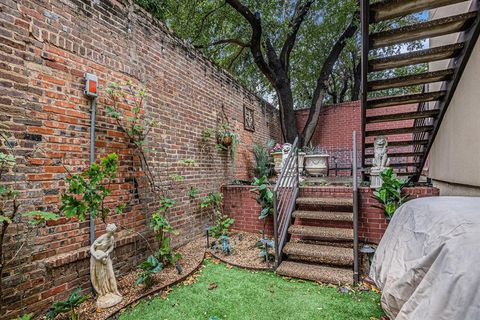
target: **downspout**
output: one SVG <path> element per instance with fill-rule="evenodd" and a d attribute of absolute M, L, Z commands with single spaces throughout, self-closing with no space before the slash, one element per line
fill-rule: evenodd
<path fill-rule="evenodd" d="M 85 93 L 90 101 L 90 111 L 91 115 L 90 128 L 90 167 L 95 161 L 95 129 L 96 107 L 96 100 L 98 96 L 98 91 L 97 93 L 98 85 L 98 80 L 96 75 L 87 73 L 85 75 L 86 86 L 85 84 Z M 91 212 L 90 211 L 89 230 L 90 246 L 92 245 L 95 239 L 95 220 L 94 220 Z"/>
<path fill-rule="evenodd" d="M 95 160 L 95 128 L 96 106 L 96 97 L 93 97 L 90 101 L 91 112 L 90 131 L 90 165 L 94 164 Z M 95 239 L 95 221 L 91 213 L 90 214 L 89 226 L 90 242 L 90 246 L 92 245 Z"/>

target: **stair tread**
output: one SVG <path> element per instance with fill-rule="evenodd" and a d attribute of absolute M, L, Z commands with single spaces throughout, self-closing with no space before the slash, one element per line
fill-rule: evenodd
<path fill-rule="evenodd" d="M 371 91 L 381 90 L 393 88 L 397 88 L 423 84 L 449 80 L 451 79 L 454 73 L 454 69 L 444 69 L 446 70 L 441 70 L 422 73 L 419 73 L 403 76 L 370 81 L 368 83 L 368 90 Z"/>
<path fill-rule="evenodd" d="M 416 126 L 418 127 L 411 126 L 413 127 L 397 128 L 389 129 L 371 130 L 364 132 L 367 137 L 373 136 L 386 135 L 390 135 L 405 134 L 412 133 L 427 132 L 432 131 L 434 127 L 432 126 Z"/>
<path fill-rule="evenodd" d="M 424 139 L 422 140 L 411 140 L 393 141 L 389 141 L 389 143 L 388 143 L 390 147 L 403 146 L 423 145 L 427 145 L 429 141 L 429 140 Z M 365 146 L 366 148 L 370 148 L 374 147 L 373 141 L 372 143 L 366 143 Z"/>
<path fill-rule="evenodd" d="M 326 266 L 306 264 L 304 263 L 289 261 L 283 261 L 275 272 L 279 275 L 296 278 L 304 279 L 326 283 L 337 284 L 351 284 L 353 281 L 353 271 L 349 269 L 338 268 Z"/>
<path fill-rule="evenodd" d="M 418 162 L 398 162 L 396 163 L 390 163 L 390 165 L 389 166 L 393 168 L 411 167 L 417 167 L 421 164 Z M 366 163 L 365 166 L 368 167 L 372 167 L 372 164 L 370 163 Z"/>
<path fill-rule="evenodd" d="M 318 220 L 331 221 L 353 221 L 353 213 L 349 212 L 345 212 L 323 211 L 317 211 L 301 210 L 297 210 L 293 212 L 293 217 L 297 218 L 308 219 Z"/>
<path fill-rule="evenodd" d="M 297 205 L 314 205 L 335 206 L 352 206 L 353 204 L 353 199 L 351 198 L 323 198 L 303 197 L 299 197 L 296 201 Z"/>
<path fill-rule="evenodd" d="M 400 77 L 377 80 L 372 81 L 368 82 L 368 90 L 371 91 L 382 90 L 387 89 L 404 87 L 422 84 L 432 83 L 434 82 L 450 80 L 454 73 L 454 69 L 446 69 L 444 70 L 434 71 L 409 75 Z"/>
<path fill-rule="evenodd" d="M 283 251 L 285 254 L 290 255 L 308 258 L 313 258 L 318 260 L 316 261 L 321 261 L 322 263 L 336 265 L 338 264 L 343 265 L 353 265 L 353 252 L 352 248 L 339 247 L 335 246 L 327 246 L 323 245 L 309 244 L 297 242 L 290 242 L 285 245 Z"/>
<path fill-rule="evenodd" d="M 353 230 L 344 228 L 335 228 L 323 227 L 300 225 L 291 225 L 288 230 L 289 234 L 293 234 L 308 237 L 312 237 L 324 239 L 329 239 L 342 241 L 347 240 L 353 241 Z"/>
<path fill-rule="evenodd" d="M 465 45 L 465 42 L 452 44 L 420 50 L 396 55 L 383 58 L 374 59 L 369 61 L 369 72 L 373 72 L 396 68 L 411 65 L 442 60 L 452 58 L 458 55 Z"/>
<path fill-rule="evenodd" d="M 376 23 L 382 21 L 396 18 L 408 15 L 409 14 L 422 11 L 436 8 L 465 1 L 466 0 L 386 0 L 373 3 L 370 7 L 370 23 Z"/>
<path fill-rule="evenodd" d="M 374 116 L 366 116 L 366 123 L 377 123 L 395 121 L 411 120 L 418 119 L 422 119 L 434 117 L 438 115 L 440 111 L 437 108 L 432 110 L 416 111 L 412 112 L 398 113 L 382 115 Z"/>
<path fill-rule="evenodd" d="M 469 12 L 428 21 L 375 33 L 370 36 L 370 48 L 373 49 L 411 41 L 430 38 L 463 31 L 469 28 L 477 15 L 477 11 Z"/>
<path fill-rule="evenodd" d="M 424 153 L 421 151 L 417 151 L 419 152 L 387 152 L 387 154 L 389 158 L 394 158 L 407 157 L 422 156 Z M 374 158 L 374 154 L 370 153 L 369 154 L 365 154 L 365 157 L 366 159 L 370 158 Z"/>
<path fill-rule="evenodd" d="M 367 100 L 367 109 L 390 107 L 388 106 L 396 106 L 400 105 L 411 104 L 421 102 L 425 102 L 438 100 L 442 98 L 446 95 L 446 91 L 442 90 L 440 91 L 430 92 L 411 94 L 392 96 L 388 97 L 375 98 Z"/>

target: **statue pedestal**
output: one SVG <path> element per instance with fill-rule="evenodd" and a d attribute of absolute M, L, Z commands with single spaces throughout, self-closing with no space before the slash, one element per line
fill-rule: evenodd
<path fill-rule="evenodd" d="M 116 305 L 122 301 L 123 297 L 112 293 L 107 293 L 106 295 L 98 297 L 96 304 L 98 308 L 102 309 L 106 309 L 112 307 Z"/>
<path fill-rule="evenodd" d="M 376 168 L 372 168 L 370 171 L 370 187 L 373 188 L 379 188 L 381 187 L 383 183 L 383 179 L 381 177 L 381 173 L 385 168 L 384 169 Z"/>

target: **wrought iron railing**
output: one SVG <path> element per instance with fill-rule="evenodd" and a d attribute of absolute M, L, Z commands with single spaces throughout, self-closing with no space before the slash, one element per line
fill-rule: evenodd
<path fill-rule="evenodd" d="M 298 136 L 294 142 L 291 149 L 286 157 L 276 184 L 273 191 L 274 217 L 275 258 L 275 267 L 278 267 L 282 261 L 282 252 L 288 236 L 288 229 L 292 220 L 292 216 L 299 190 L 299 180 L 298 159 L 297 155 L 298 151 Z"/>

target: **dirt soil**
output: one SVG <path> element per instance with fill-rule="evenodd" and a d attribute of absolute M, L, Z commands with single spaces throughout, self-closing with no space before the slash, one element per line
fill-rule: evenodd
<path fill-rule="evenodd" d="M 267 267 L 265 260 L 261 257 L 259 257 L 260 249 L 254 246 L 261 238 L 260 234 L 256 233 L 241 232 L 239 231 L 230 233 L 230 241 L 233 251 L 230 255 L 225 255 L 220 252 L 215 253 L 211 250 L 212 255 L 226 263 L 239 267 L 250 269 L 269 270 L 273 268 L 273 261 L 271 261 Z M 273 249 L 271 249 L 271 253 L 273 254 Z"/>

